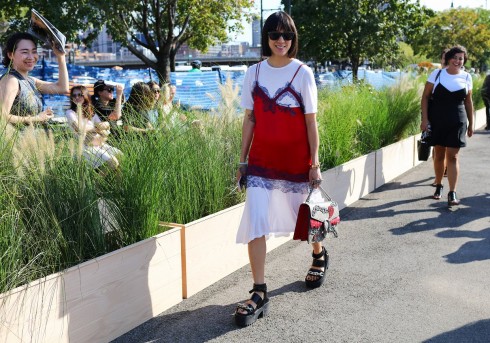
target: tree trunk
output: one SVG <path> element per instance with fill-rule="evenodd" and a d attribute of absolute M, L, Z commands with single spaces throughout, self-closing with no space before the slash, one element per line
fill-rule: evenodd
<path fill-rule="evenodd" d="M 173 72 L 175 72 L 175 60 L 177 51 L 175 50 L 170 53 L 170 70 Z"/>
<path fill-rule="evenodd" d="M 352 58 L 351 56 L 352 66 L 352 73 L 353 83 L 357 83 L 358 79 L 359 58 L 358 56 L 353 56 Z"/>
<path fill-rule="evenodd" d="M 171 64 L 170 56 L 164 56 L 160 57 L 159 55 L 156 65 L 157 65 L 156 72 L 157 72 L 160 83 L 161 84 L 168 83 L 170 82 L 170 78 Z"/>

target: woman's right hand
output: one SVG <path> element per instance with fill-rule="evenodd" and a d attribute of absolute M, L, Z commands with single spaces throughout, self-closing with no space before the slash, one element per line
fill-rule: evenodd
<path fill-rule="evenodd" d="M 240 180 L 242 176 L 246 176 L 247 172 L 247 166 L 245 165 L 240 165 L 236 173 L 236 181 L 239 190 L 242 190 L 240 186 Z"/>
<path fill-rule="evenodd" d="M 46 110 L 41 112 L 36 116 L 38 120 L 36 121 L 41 122 L 45 122 L 49 120 L 54 117 L 54 114 L 51 108 L 49 106 Z"/>
<path fill-rule="evenodd" d="M 427 120 L 422 120 L 420 127 L 421 131 L 427 131 L 429 127 L 429 121 Z"/>
<path fill-rule="evenodd" d="M 117 84 L 115 87 L 116 91 L 116 96 L 119 97 L 123 94 L 124 87 L 125 86 L 121 84 Z"/>
<path fill-rule="evenodd" d="M 99 130 L 108 130 L 110 129 L 110 125 L 109 122 L 105 121 L 103 122 L 102 122 L 95 124 L 95 127 Z"/>
<path fill-rule="evenodd" d="M 99 130 L 97 133 L 103 137 L 108 137 L 110 134 L 110 130 Z"/>

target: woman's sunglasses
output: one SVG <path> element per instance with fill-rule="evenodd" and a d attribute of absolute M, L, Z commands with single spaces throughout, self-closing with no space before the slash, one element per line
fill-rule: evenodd
<path fill-rule="evenodd" d="M 283 40 L 289 41 L 293 39 L 295 35 L 295 33 L 293 32 L 288 32 L 270 31 L 272 32 L 268 32 L 268 37 L 272 40 L 278 40 L 281 36 L 285 39 Z"/>
<path fill-rule="evenodd" d="M 107 87 L 102 90 L 104 90 L 111 93 L 115 90 L 114 89 L 113 87 Z"/>
<path fill-rule="evenodd" d="M 153 88 L 152 90 L 155 94 L 159 94 L 160 93 L 160 89 L 158 88 Z"/>

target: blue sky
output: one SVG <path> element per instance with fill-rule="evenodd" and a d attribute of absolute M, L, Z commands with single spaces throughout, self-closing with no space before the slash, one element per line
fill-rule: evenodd
<path fill-rule="evenodd" d="M 420 4 L 438 11 L 449 9 L 452 2 L 455 7 L 469 7 L 474 8 L 478 7 L 489 8 L 490 4 L 490 0 L 420 0 Z M 265 19 L 271 13 L 282 7 L 281 4 L 281 0 L 262 0 L 262 7 L 264 11 L 263 15 Z M 245 28 L 244 32 L 236 37 L 232 36 L 230 38 L 231 40 L 236 42 L 247 41 L 251 43 L 252 40 L 251 23 L 243 23 Z M 260 13 L 260 0 L 255 0 L 255 8 L 254 12 Z M 294 0 L 291 1 L 294 5 Z"/>

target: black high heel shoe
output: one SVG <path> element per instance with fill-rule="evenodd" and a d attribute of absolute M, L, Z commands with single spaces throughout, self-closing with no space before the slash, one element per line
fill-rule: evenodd
<path fill-rule="evenodd" d="M 316 280 L 309 280 L 305 278 L 305 283 L 308 288 L 315 288 L 320 287 L 323 283 L 325 279 L 325 274 L 329 264 L 329 256 L 327 250 L 322 246 L 322 251 L 317 254 L 312 253 L 313 261 L 311 266 L 324 268 L 323 270 L 312 268 L 309 269 L 307 276 L 314 277 Z M 319 259 L 323 257 L 323 261 Z"/>
<path fill-rule="evenodd" d="M 264 284 L 253 284 L 253 289 L 248 293 L 253 293 L 250 300 L 256 304 L 255 309 L 252 304 L 238 304 L 234 316 L 235 322 L 238 326 L 243 327 L 248 326 L 252 324 L 259 318 L 267 316 L 269 308 L 269 299 L 267 296 L 267 286 L 264 282 Z M 255 292 L 264 292 L 263 298 Z M 239 312 L 240 310 L 245 313 Z"/>
<path fill-rule="evenodd" d="M 444 188 L 442 184 L 438 184 L 437 186 L 436 184 L 436 189 L 434 193 L 433 198 L 434 199 L 438 200 L 441 199 L 441 195 L 443 188 Z"/>
<path fill-rule="evenodd" d="M 456 192 L 454 191 L 450 191 L 448 194 L 448 206 L 455 206 L 459 205 L 460 201 L 457 197 Z"/>

